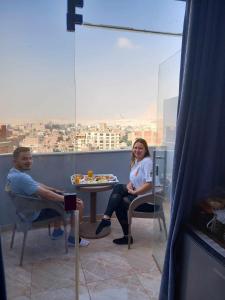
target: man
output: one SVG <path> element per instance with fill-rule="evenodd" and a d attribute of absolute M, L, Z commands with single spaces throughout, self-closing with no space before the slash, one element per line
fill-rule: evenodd
<path fill-rule="evenodd" d="M 31 170 L 32 164 L 32 155 L 29 147 L 19 147 L 14 150 L 13 155 L 13 159 L 14 167 L 10 169 L 7 178 L 6 190 L 12 192 L 16 194 L 20 194 L 28 196 L 34 195 L 46 199 L 50 201 L 55 201 L 59 202 L 64 203 L 64 199 L 63 192 L 57 189 L 48 186 L 43 184 L 36 181 L 29 175 L 25 171 Z M 32 220 L 42 219 L 45 217 L 51 217 L 60 215 L 53 209 L 44 209 L 39 212 L 34 214 Z M 70 233 L 68 239 L 68 243 L 71 247 L 75 245 L 74 230 L 74 214 L 72 213 L 70 214 L 71 228 Z M 63 235 L 63 231 L 60 227 L 60 223 L 54 223 L 54 230 L 51 237 L 54 241 Z M 83 205 L 83 201 L 77 197 L 76 205 L 79 211 L 82 217 Z M 80 246 L 87 246 L 89 243 L 89 241 L 80 238 Z"/>

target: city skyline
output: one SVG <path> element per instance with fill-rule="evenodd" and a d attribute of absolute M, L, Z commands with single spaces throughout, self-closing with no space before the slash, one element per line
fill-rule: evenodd
<path fill-rule="evenodd" d="M 144 119 L 152 120 L 156 119 L 156 114 L 158 87 L 157 77 L 159 64 L 180 49 L 181 37 L 171 37 L 104 30 L 77 26 L 75 34 L 66 32 L 66 1 L 47 1 L 29 2 L 25 0 L 18 1 L 14 0 L 10 1 L 2 0 L 0 4 L 0 31 L 2 43 L 0 51 L 1 66 L 0 77 L 0 95 L 1 103 L 0 122 L 8 123 L 13 122 L 58 120 L 71 122 L 76 118 L 76 122 L 86 122 L 90 120 Z M 135 1 L 117 1 L 85 0 L 83 9 L 78 12 L 83 14 L 84 22 L 104 23 L 156 30 L 182 32 L 182 26 L 185 4 L 178 1 L 142 1 L 141 5 Z"/>
<path fill-rule="evenodd" d="M 134 126 L 139 125 L 155 123 L 159 122 L 157 118 L 152 119 L 146 118 L 140 118 L 142 119 L 134 118 L 135 119 L 129 118 L 121 118 L 115 119 L 109 118 L 111 119 L 99 119 L 93 120 L 95 119 L 89 120 L 79 121 L 79 120 L 75 122 L 74 118 L 70 120 L 66 119 L 67 120 L 59 119 L 46 119 L 34 120 L 32 123 L 32 120 L 18 120 L 14 119 L 13 121 L 9 122 L 0 122 L 0 124 L 13 125 L 35 124 L 46 124 L 50 123 L 57 124 L 77 124 L 75 125 L 81 124 L 85 126 L 86 125 L 96 125 L 102 123 L 106 123 L 109 125 L 114 125 L 112 126 L 120 125 L 133 124 Z"/>
<path fill-rule="evenodd" d="M 78 124 L 70 123 L 72 124 L 42 123 L 36 122 L 38 123 L 28 123 L 13 125 L 0 124 L 0 154 L 5 153 L 11 153 L 16 147 L 20 146 L 29 147 L 34 153 L 65 152 L 77 151 L 118 150 L 129 149 L 135 140 L 140 137 L 144 138 L 149 145 L 161 145 L 162 141 L 162 132 L 158 130 L 157 123 L 153 122 L 152 123 L 146 122 L 134 124 L 130 123 L 118 124 L 111 125 L 103 122 L 97 124 L 89 125 Z"/>

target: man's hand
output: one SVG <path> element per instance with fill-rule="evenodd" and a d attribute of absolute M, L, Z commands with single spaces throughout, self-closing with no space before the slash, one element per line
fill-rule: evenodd
<path fill-rule="evenodd" d="M 85 208 L 84 207 L 83 201 L 81 199 L 77 198 L 76 201 L 76 206 L 78 210 Z"/>

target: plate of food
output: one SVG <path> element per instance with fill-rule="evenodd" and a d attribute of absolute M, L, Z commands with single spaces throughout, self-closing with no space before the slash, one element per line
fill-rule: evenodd
<path fill-rule="evenodd" d="M 104 185 L 111 184 L 119 182 L 118 181 L 117 177 L 112 174 L 93 174 L 93 176 L 89 177 L 91 176 L 80 174 L 73 174 L 71 177 L 71 183 L 74 185 L 79 186 Z"/>

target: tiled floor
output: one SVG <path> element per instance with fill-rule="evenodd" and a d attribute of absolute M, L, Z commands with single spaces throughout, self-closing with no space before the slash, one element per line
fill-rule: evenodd
<path fill-rule="evenodd" d="M 158 295 L 161 275 L 152 257 L 152 253 L 155 227 L 152 220 L 135 219 L 133 223 L 132 230 L 134 241 L 132 248 L 128 251 L 127 246 L 120 246 L 112 244 L 112 239 L 121 235 L 121 230 L 116 220 L 112 221 L 112 233 L 108 236 L 104 238 L 96 240 L 92 240 L 89 246 L 85 248 L 80 248 L 80 289 L 79 291 L 81 300 L 126 300 L 149 299 L 154 300 L 158 299 Z M 18 267 L 19 259 L 19 252 L 21 244 L 21 235 L 18 233 L 15 240 L 15 246 L 13 250 L 9 250 L 10 233 L 4 233 L 2 238 L 5 264 L 8 296 L 8 300 L 75 300 L 74 286 L 75 272 L 74 253 L 74 249 L 70 247 L 68 255 L 64 253 L 63 239 L 58 241 L 52 241 L 48 238 L 47 229 L 41 229 L 29 232 L 23 267 Z"/>

